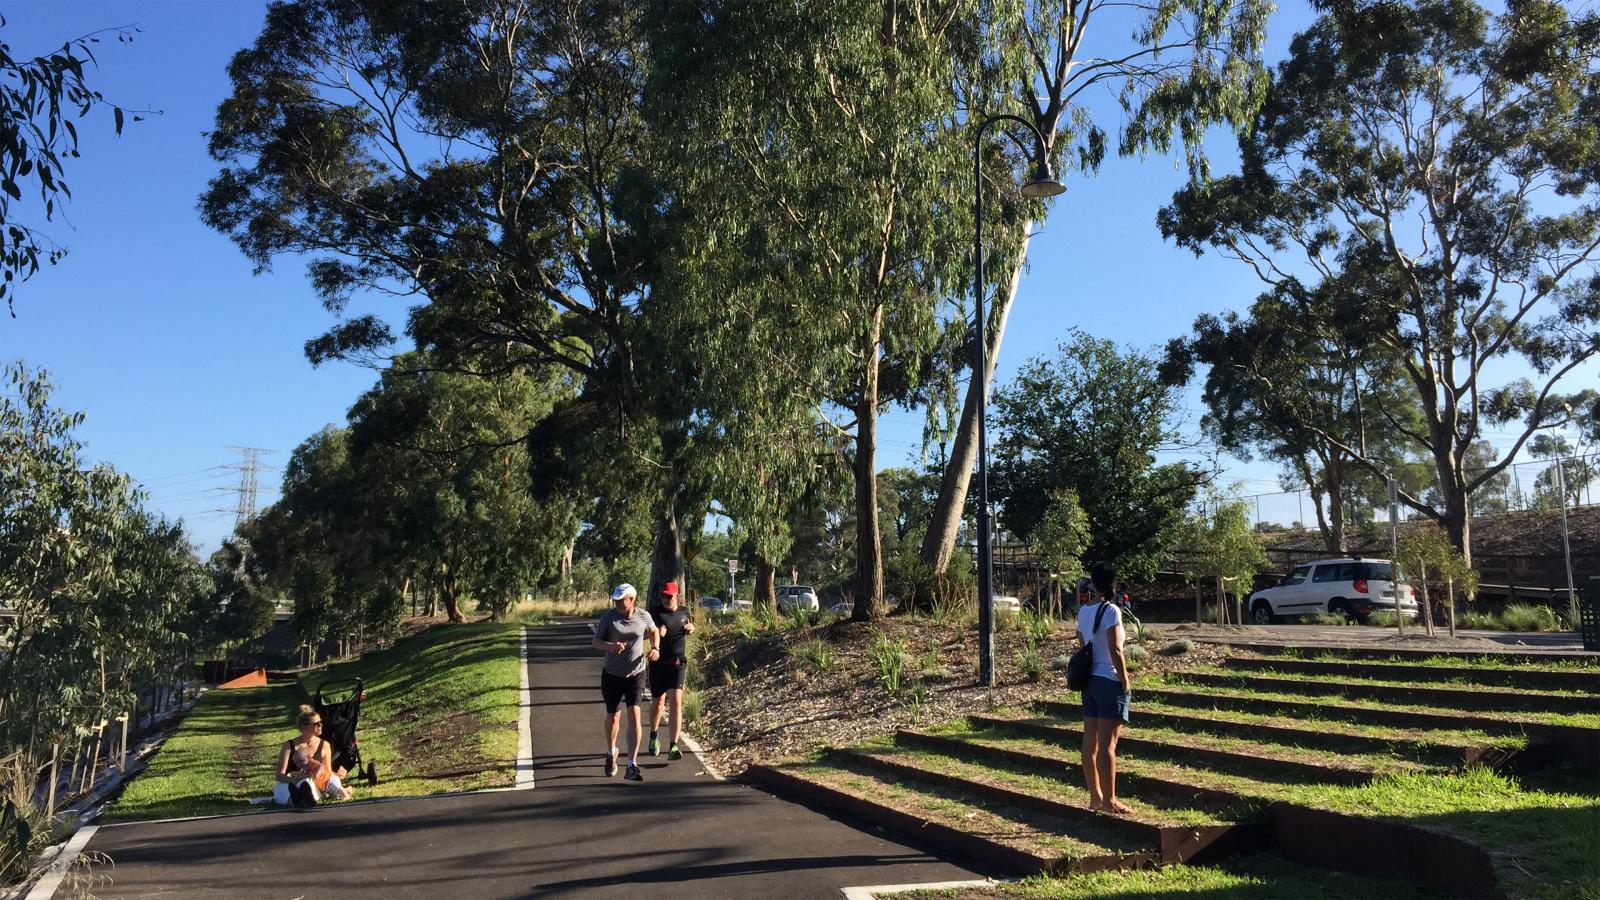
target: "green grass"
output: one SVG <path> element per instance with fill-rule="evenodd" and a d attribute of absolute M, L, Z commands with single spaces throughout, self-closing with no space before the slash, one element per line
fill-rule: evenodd
<path fill-rule="evenodd" d="M 374 791 L 362 792 L 361 796 L 400 796 L 511 785 L 513 781 L 518 738 L 520 630 L 515 624 L 471 623 L 439 626 L 396 643 L 391 649 L 301 677 L 308 693 L 314 694 L 320 683 L 362 677 L 367 694 L 359 730 L 363 759 L 377 762 L 381 782 Z"/>
<path fill-rule="evenodd" d="M 1315 661 L 1360 664 L 1367 663 L 1423 667 L 1486 668 L 1535 672 L 1566 672 L 1590 670 L 1600 668 L 1600 659 L 1552 659 L 1546 662 L 1529 663 L 1509 654 L 1484 653 L 1471 656 L 1443 654 L 1420 658 L 1392 656 L 1380 658 L 1354 658 L 1331 652 L 1321 652 L 1313 655 L 1298 653 L 1292 655 L 1285 653 L 1258 654 L 1258 658 L 1269 659 L 1277 657 Z"/>
<path fill-rule="evenodd" d="M 505 785 L 513 781 L 517 742 L 520 648 L 520 628 L 515 625 L 478 623 L 441 626 L 305 678 L 309 692 L 328 680 L 362 677 L 367 691 L 358 733 L 364 760 L 377 763 L 381 782 L 373 788 L 350 778 L 358 798 L 403 796 Z M 293 721 L 302 696 L 290 685 L 207 692 L 152 761 L 105 814 L 110 822 L 264 810 L 271 806 L 249 806 L 247 800 L 272 793 L 279 745 L 295 734 Z"/>
<path fill-rule="evenodd" d="M 151 761 L 149 768 L 134 778 L 102 818 L 108 821 L 131 821 L 249 811 L 248 799 L 272 793 L 278 743 L 294 734 L 293 711 L 299 703 L 297 691 L 285 684 L 266 687 L 209 691 L 204 694 Z"/>
<path fill-rule="evenodd" d="M 1402 696 L 1405 689 L 1426 688 L 1440 688 L 1478 693 L 1523 695 L 1554 700 L 1589 699 L 1600 705 L 1600 694 L 1590 692 L 1560 689 L 1535 689 L 1488 686 L 1456 681 L 1445 684 L 1433 684 L 1419 685 L 1391 679 L 1341 674 L 1335 680 L 1341 683 L 1368 685 L 1395 688 Z M 1187 672 L 1221 675 L 1247 683 L 1256 678 L 1276 678 L 1303 681 L 1308 677 L 1301 673 L 1272 670 L 1239 670 L 1217 665 L 1193 667 L 1182 672 L 1167 673 L 1165 678 L 1181 680 Z M 1269 687 L 1276 683 L 1268 682 Z"/>
<path fill-rule="evenodd" d="M 1435 729 L 1403 728 L 1347 722 L 1310 716 L 1288 719 L 1279 714 L 1253 713 L 1221 709 L 1201 709 L 1162 702 L 1158 699 L 1143 698 L 1137 707 L 1141 712 L 1164 713 L 1189 717 L 1200 717 L 1231 723 L 1292 727 L 1313 730 L 1335 742 L 1342 737 L 1372 738 L 1402 745 L 1414 745 L 1407 752 L 1416 752 L 1431 747 L 1444 751 L 1454 748 L 1478 746 L 1494 746 L 1506 748 L 1519 748 L 1526 745 L 1527 738 L 1514 735 L 1493 735 L 1470 729 Z M 1196 723 L 1196 727 L 1204 729 L 1205 723 Z"/>
<path fill-rule="evenodd" d="M 1345 900 L 1349 898 L 1427 898 L 1441 895 L 1405 883 L 1364 878 L 1297 865 L 1274 856 L 1256 855 L 1238 858 L 1220 866 L 1172 866 L 1147 870 L 1102 872 L 1062 876 L 1039 876 L 997 886 L 992 896 L 1026 898 L 1030 900 L 1079 900 L 1083 898 L 1116 898 L 1120 900 L 1198 897 L 1208 900 Z M 916 891 L 902 896 L 913 898 L 972 897 L 972 891 Z"/>

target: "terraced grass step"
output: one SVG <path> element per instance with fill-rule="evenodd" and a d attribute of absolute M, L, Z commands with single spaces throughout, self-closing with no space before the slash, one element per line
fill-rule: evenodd
<path fill-rule="evenodd" d="M 1197 821 L 1179 824 L 1170 815 L 1152 814 L 1146 807 L 1125 815 L 1108 815 L 1088 808 L 1086 791 L 1052 779 L 1024 778 L 983 765 L 953 759 L 934 752 L 895 746 L 872 746 L 831 752 L 828 757 L 853 768 L 867 767 L 894 777 L 932 784 L 948 791 L 976 795 L 1013 807 L 1030 810 L 1094 829 L 1119 832 L 1140 846 L 1155 846 L 1163 863 L 1212 860 L 1263 847 L 1264 836 L 1196 812 Z"/>
<path fill-rule="evenodd" d="M 1153 700 L 1170 706 L 1266 714 L 1316 721 L 1338 721 L 1415 730 L 1474 731 L 1507 737 L 1525 737 L 1532 724 L 1531 720 L 1505 716 L 1485 716 L 1431 711 L 1421 707 L 1385 704 L 1370 701 L 1317 698 L 1288 694 L 1259 692 L 1250 689 L 1212 685 L 1198 687 L 1153 682 L 1137 684 L 1136 689 L 1140 701 Z"/>
<path fill-rule="evenodd" d="M 1341 753 L 1398 755 L 1420 764 L 1444 768 L 1461 768 L 1472 764 L 1498 768 L 1509 762 L 1525 742 L 1518 739 L 1492 738 L 1487 735 L 1450 732 L 1407 731 L 1341 723 L 1282 724 L 1283 719 L 1272 714 L 1213 710 L 1201 713 L 1181 707 L 1165 705 L 1141 692 L 1134 720 L 1139 727 L 1154 726 L 1190 733 L 1201 733 L 1271 741 L 1276 744 Z M 1040 710 L 1055 716 L 1070 717 L 1078 713 L 1078 704 L 1046 700 L 1036 705 Z"/>
<path fill-rule="evenodd" d="M 1008 733 L 962 726 L 956 730 L 925 731 L 901 730 L 894 736 L 898 747 L 921 749 L 951 757 L 983 760 L 997 771 L 1011 773 L 1019 777 L 1056 779 L 1083 791 L 1079 756 L 1054 744 Z M 1260 820 L 1253 791 L 1242 793 L 1196 785 L 1187 777 L 1172 779 L 1153 773 L 1149 764 L 1119 758 L 1118 797 L 1142 814 L 1151 809 L 1187 815 L 1195 809 L 1220 821 L 1240 822 Z"/>
<path fill-rule="evenodd" d="M 1455 666 L 1334 660 L 1234 656 L 1224 660 L 1224 667 L 1231 670 L 1286 673 L 1329 677 L 1338 679 L 1357 678 L 1404 682 L 1453 683 L 1538 690 L 1600 692 L 1600 670 L 1562 669 L 1541 669 L 1507 666 Z"/>
<path fill-rule="evenodd" d="M 911 778 L 846 758 L 832 757 L 820 761 L 779 766 L 752 766 L 745 777 L 780 794 L 833 809 L 970 858 L 1020 874 L 1136 868 L 1157 864 L 1159 850 L 1097 823 L 1078 822 L 1004 802 L 966 790 L 957 790 L 920 778 Z"/>
<path fill-rule="evenodd" d="M 1126 755 L 1204 764 L 1208 767 L 1267 780 L 1294 782 L 1314 782 L 1351 785 L 1368 783 L 1384 771 L 1415 768 L 1414 764 L 1392 759 L 1362 759 L 1365 765 L 1351 764 L 1347 756 L 1309 754 L 1295 749 L 1267 745 L 1254 741 L 1189 734 L 1165 729 L 1140 727 L 1136 735 L 1124 730 L 1118 744 L 1119 760 Z M 1065 724 L 1058 720 L 980 715 L 969 718 L 979 728 L 1003 729 L 1071 746 L 1081 746 L 1082 730 L 1078 726 Z"/>
<path fill-rule="evenodd" d="M 1600 653 L 1589 651 L 1499 651 L 1339 646 L 1307 644 L 1283 644 L 1230 639 L 1223 642 L 1235 648 L 1260 654 L 1300 658 L 1309 655 L 1380 661 L 1402 660 L 1423 663 L 1447 663 L 1452 660 L 1464 664 L 1491 666 L 1524 666 L 1600 670 Z"/>
<path fill-rule="evenodd" d="M 1474 687 L 1442 688 L 1373 680 L 1311 678 L 1273 674 L 1212 669 L 1183 671 L 1168 676 L 1189 684 L 1252 688 L 1257 690 L 1311 696 L 1335 696 L 1413 704 L 1430 704 L 1446 710 L 1474 711 L 1541 712 L 1567 714 L 1593 714 L 1600 703 L 1600 697 L 1588 695 Z"/>

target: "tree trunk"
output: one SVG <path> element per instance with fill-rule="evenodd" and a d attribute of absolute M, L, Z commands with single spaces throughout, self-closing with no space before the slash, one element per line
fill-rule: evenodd
<path fill-rule="evenodd" d="M 942 474 L 938 497 L 934 505 L 921 548 L 921 558 L 938 577 L 946 574 L 955 546 L 977 457 L 977 415 L 980 396 L 986 396 L 991 384 L 1011 306 L 1019 286 L 1031 234 L 1032 221 L 1023 221 L 1020 227 L 1022 235 L 1018 256 L 1005 295 L 996 297 L 990 308 L 987 337 L 987 367 L 980 380 L 976 375 L 970 379 L 951 451 Z"/>
<path fill-rule="evenodd" d="M 1325 467 L 1327 486 L 1329 517 L 1328 538 L 1328 550 L 1338 556 L 1345 556 L 1349 552 L 1345 528 L 1345 506 L 1343 468 L 1343 462 L 1337 458 L 1337 450 L 1335 459 Z"/>
<path fill-rule="evenodd" d="M 673 484 L 666 489 L 657 509 L 651 558 L 650 581 L 648 595 L 640 600 L 641 606 L 648 610 L 658 608 L 663 587 L 667 582 L 678 582 L 681 590 L 683 573 L 682 558 L 682 543 L 678 519 L 678 506 L 680 491 L 677 485 Z"/>
<path fill-rule="evenodd" d="M 765 606 L 775 616 L 777 612 L 775 588 L 775 568 L 772 561 L 764 555 L 757 554 L 757 569 L 755 579 L 753 603 L 760 606 Z"/>
<path fill-rule="evenodd" d="M 1444 516 L 1441 522 L 1453 547 L 1460 553 L 1466 566 L 1470 567 L 1472 563 L 1470 551 L 1470 513 L 1465 492 L 1459 489 L 1446 492 Z"/>
<path fill-rule="evenodd" d="M 884 614 L 883 601 L 884 584 L 881 536 L 877 502 L 876 453 L 882 310 L 880 306 L 874 317 L 865 345 L 864 375 L 857 407 L 856 446 L 854 474 L 854 492 L 857 536 L 853 620 L 873 621 Z"/>
<path fill-rule="evenodd" d="M 558 568 L 558 579 L 557 594 L 558 598 L 565 599 L 571 594 L 571 577 L 575 547 L 575 540 L 567 543 L 563 551 Z"/>
<path fill-rule="evenodd" d="M 441 583 L 444 604 L 448 621 L 455 623 L 464 622 L 464 617 L 459 606 L 459 598 L 453 573 L 447 569 Z"/>

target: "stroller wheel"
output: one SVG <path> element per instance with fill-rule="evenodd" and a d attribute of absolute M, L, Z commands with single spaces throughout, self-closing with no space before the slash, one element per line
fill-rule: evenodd
<path fill-rule="evenodd" d="M 363 777 L 369 786 L 376 785 L 379 780 L 376 771 L 376 767 L 375 763 L 369 763 L 363 775 Z"/>

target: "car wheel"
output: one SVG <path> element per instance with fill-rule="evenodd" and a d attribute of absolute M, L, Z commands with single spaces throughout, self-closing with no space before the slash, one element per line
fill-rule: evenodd
<path fill-rule="evenodd" d="M 1331 615 L 1338 615 L 1349 621 L 1359 622 L 1359 618 L 1350 610 L 1344 600 L 1340 599 L 1334 599 L 1329 602 L 1328 607 L 1328 613 Z"/>
<path fill-rule="evenodd" d="M 1270 604 L 1265 600 L 1261 599 L 1257 599 L 1252 607 L 1252 617 L 1255 624 L 1260 625 L 1265 625 L 1272 624 L 1275 620 Z"/>

